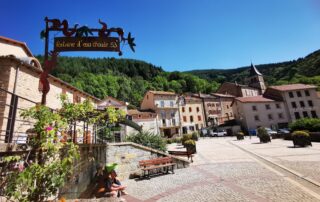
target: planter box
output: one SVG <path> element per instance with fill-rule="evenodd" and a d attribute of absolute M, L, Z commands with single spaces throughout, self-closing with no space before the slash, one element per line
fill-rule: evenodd
<path fill-rule="evenodd" d="M 242 135 L 237 135 L 237 140 L 243 140 L 244 138 L 244 136 Z"/>
<path fill-rule="evenodd" d="M 259 137 L 260 141 L 260 143 L 266 143 L 271 142 L 270 136 L 269 135 L 266 135 Z"/>
<path fill-rule="evenodd" d="M 312 144 L 309 137 L 293 137 L 293 141 L 294 147 L 298 146 L 301 147 L 312 146 Z"/>

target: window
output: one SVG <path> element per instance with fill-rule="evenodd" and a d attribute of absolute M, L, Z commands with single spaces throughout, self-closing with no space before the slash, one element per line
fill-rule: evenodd
<path fill-rule="evenodd" d="M 308 105 L 311 107 L 313 107 L 313 103 L 312 100 L 308 100 Z"/>
<path fill-rule="evenodd" d="M 227 109 L 229 109 L 229 105 L 227 105 Z"/>
<path fill-rule="evenodd" d="M 197 112 L 201 111 L 200 110 L 199 107 L 196 108 Z"/>
<path fill-rule="evenodd" d="M 176 120 L 174 119 L 172 119 L 172 125 L 175 126 L 176 126 Z"/>
<path fill-rule="evenodd" d="M 166 117 L 166 113 L 163 111 L 161 111 L 161 115 L 162 119 L 165 119 Z"/>
<path fill-rule="evenodd" d="M 294 97 L 293 92 L 289 92 L 289 97 L 292 98 Z"/>
<path fill-rule="evenodd" d="M 298 97 L 301 97 L 302 95 L 300 91 L 298 91 L 296 92 Z"/>
<path fill-rule="evenodd" d="M 189 112 L 192 112 L 192 108 L 190 106 L 189 108 Z"/>
<path fill-rule="evenodd" d="M 281 113 L 278 114 L 279 119 L 283 119 L 283 114 Z"/>
<path fill-rule="evenodd" d="M 305 96 L 310 96 L 310 94 L 308 90 L 305 90 Z"/>
<path fill-rule="evenodd" d="M 305 107 L 305 105 L 303 101 L 300 101 L 300 105 L 301 107 Z"/>
<path fill-rule="evenodd" d="M 193 116 L 190 116 L 190 122 L 193 122 Z"/>
<path fill-rule="evenodd" d="M 230 114 L 231 118 L 233 115 L 231 111 Z"/>
<path fill-rule="evenodd" d="M 139 113 L 138 118 L 141 118 L 141 115 Z"/>
<path fill-rule="evenodd" d="M 268 118 L 269 120 L 273 120 L 272 114 L 268 114 Z"/>
<path fill-rule="evenodd" d="M 258 115 L 255 115 L 254 117 L 255 121 L 259 121 L 260 120 Z"/>
<path fill-rule="evenodd" d="M 308 117 L 308 112 L 307 111 L 303 111 L 303 116 L 304 118 L 308 118 L 309 116 Z"/>
<path fill-rule="evenodd" d="M 175 112 L 173 111 L 171 111 L 171 117 L 175 117 Z"/>
<path fill-rule="evenodd" d="M 291 102 L 292 108 L 297 108 L 297 106 L 295 102 Z"/>
<path fill-rule="evenodd" d="M 316 115 L 316 111 L 312 110 L 311 112 L 312 118 L 318 118 L 317 113 Z"/>
<path fill-rule="evenodd" d="M 271 105 L 267 104 L 265 106 L 267 110 L 270 110 L 270 106 Z"/>
<path fill-rule="evenodd" d="M 201 121 L 201 116 L 198 116 L 198 121 Z"/>
<path fill-rule="evenodd" d="M 165 127 L 166 124 L 166 120 L 164 119 L 162 119 L 162 123 Z"/>
<path fill-rule="evenodd" d="M 185 112 L 185 107 L 182 107 L 182 112 Z"/>
<path fill-rule="evenodd" d="M 281 107 L 279 103 L 276 103 L 276 108 L 278 109 L 282 108 Z"/>
<path fill-rule="evenodd" d="M 186 122 L 187 122 L 187 117 L 185 116 L 183 116 L 183 121 Z"/>
<path fill-rule="evenodd" d="M 256 106 L 252 106 L 252 110 L 255 111 L 257 111 L 257 107 Z"/>
<path fill-rule="evenodd" d="M 300 115 L 299 112 L 294 112 L 295 117 L 296 119 L 300 119 Z"/>
<path fill-rule="evenodd" d="M 147 99 L 149 99 L 149 96 L 147 94 Z"/>
<path fill-rule="evenodd" d="M 163 107 L 164 107 L 164 101 L 160 101 L 160 106 Z"/>
<path fill-rule="evenodd" d="M 170 101 L 170 107 L 174 107 L 174 102 L 172 101 Z"/>

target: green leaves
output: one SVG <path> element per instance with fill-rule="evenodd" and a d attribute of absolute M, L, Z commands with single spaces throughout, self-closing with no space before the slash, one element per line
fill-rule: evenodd
<path fill-rule="evenodd" d="M 162 151 L 166 151 L 167 150 L 166 145 L 166 140 L 159 135 L 158 134 L 154 134 L 150 132 L 143 131 L 129 136 L 127 137 L 127 141 L 133 142 L 145 146 Z"/>

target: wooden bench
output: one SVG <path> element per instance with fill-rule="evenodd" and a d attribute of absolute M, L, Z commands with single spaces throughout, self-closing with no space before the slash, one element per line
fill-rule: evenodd
<path fill-rule="evenodd" d="M 164 169 L 166 173 L 168 173 L 170 169 L 173 175 L 174 173 L 174 168 L 176 164 L 177 163 L 173 163 L 173 161 L 171 157 L 163 157 L 159 158 L 139 161 L 139 165 L 140 167 L 143 171 L 143 177 L 145 177 L 147 172 L 148 179 L 149 177 L 150 179 L 150 172 L 153 171 L 161 171 L 162 173 L 163 169 Z"/>
<path fill-rule="evenodd" d="M 192 160 L 193 154 L 195 152 L 189 151 L 168 151 L 169 154 L 179 156 L 187 156 L 189 161 L 189 158 L 191 158 L 191 162 L 193 162 L 193 158 Z"/>

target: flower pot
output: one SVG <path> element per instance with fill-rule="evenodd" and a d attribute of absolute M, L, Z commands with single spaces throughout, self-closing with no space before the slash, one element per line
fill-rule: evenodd
<path fill-rule="evenodd" d="M 259 136 L 260 142 L 261 143 L 266 143 L 271 142 L 270 136 L 268 135 L 264 135 L 260 137 Z"/>
<path fill-rule="evenodd" d="M 297 146 L 301 147 L 312 146 L 312 144 L 309 137 L 303 137 L 299 136 L 301 137 L 293 137 L 293 143 L 295 147 Z"/>
<path fill-rule="evenodd" d="M 244 138 L 244 136 L 242 135 L 237 135 L 237 140 L 243 140 Z"/>

